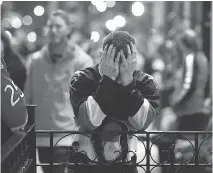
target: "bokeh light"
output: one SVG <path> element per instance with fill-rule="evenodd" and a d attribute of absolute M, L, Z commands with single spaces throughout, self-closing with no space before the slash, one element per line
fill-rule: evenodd
<path fill-rule="evenodd" d="M 95 31 L 93 31 L 92 30 L 90 39 L 94 41 L 94 42 L 98 42 L 100 38 L 100 36 L 99 32 Z"/>
<path fill-rule="evenodd" d="M 100 12 L 104 12 L 107 8 L 107 6 L 105 2 L 101 1 L 97 1 L 96 6 L 97 10 Z"/>
<path fill-rule="evenodd" d="M 42 16 L 44 13 L 44 8 L 41 6 L 36 6 L 34 9 L 34 14 L 37 16 Z"/>
<path fill-rule="evenodd" d="M 95 4 L 99 1 L 97 0 L 92 0 L 91 3 L 95 6 L 97 5 Z"/>
<path fill-rule="evenodd" d="M 32 43 L 36 41 L 37 39 L 37 34 L 34 32 L 30 32 L 27 36 L 27 40 Z"/>
<path fill-rule="evenodd" d="M 28 15 L 27 15 L 23 17 L 22 21 L 24 25 L 31 25 L 32 23 L 32 17 Z"/>
<path fill-rule="evenodd" d="M 107 7 L 111 8 L 115 6 L 116 4 L 117 3 L 113 0 L 111 1 L 105 1 L 107 5 Z"/>
<path fill-rule="evenodd" d="M 144 5 L 140 2 L 134 2 L 132 5 L 132 11 L 133 15 L 138 16 L 139 16 L 143 15 L 144 11 Z"/>
<path fill-rule="evenodd" d="M 117 27 L 124 27 L 126 23 L 126 19 L 122 16 L 120 15 L 116 15 L 118 16 L 115 16 L 113 20 L 114 20 L 114 24 L 115 23 Z"/>
<path fill-rule="evenodd" d="M 16 16 L 14 16 L 11 20 L 11 25 L 12 27 L 17 29 L 21 27 L 22 25 L 22 21 Z"/>
<path fill-rule="evenodd" d="M 106 28 L 110 30 L 111 31 L 115 31 L 116 29 L 116 25 L 114 21 L 115 20 L 107 20 L 105 24 Z"/>

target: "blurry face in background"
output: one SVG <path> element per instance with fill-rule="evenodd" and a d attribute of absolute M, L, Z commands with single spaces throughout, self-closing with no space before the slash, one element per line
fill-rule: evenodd
<path fill-rule="evenodd" d="M 68 39 L 69 29 L 68 25 L 66 23 L 63 18 L 62 18 L 59 16 L 53 16 L 48 20 L 47 25 L 47 33 L 48 41 L 51 43 L 58 43 L 63 42 L 63 41 Z"/>

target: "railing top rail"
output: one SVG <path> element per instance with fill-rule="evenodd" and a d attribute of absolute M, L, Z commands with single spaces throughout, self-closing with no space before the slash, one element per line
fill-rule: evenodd
<path fill-rule="evenodd" d="M 110 163 L 76 163 L 78 164 L 74 163 L 54 163 L 51 165 L 56 166 L 112 166 L 112 164 Z M 196 163 L 173 163 L 173 166 L 186 166 L 188 167 L 192 166 L 196 166 L 195 164 Z M 147 164 L 145 163 L 134 163 L 136 164 L 131 163 L 131 164 L 126 163 L 125 162 L 125 166 L 129 166 L 128 165 L 132 167 L 135 166 L 147 166 Z M 169 163 L 158 163 L 154 164 L 149 164 L 149 166 L 171 166 L 171 164 Z M 197 167 L 210 167 L 213 165 L 211 164 L 207 164 L 199 163 L 199 165 L 197 165 Z M 46 163 L 39 163 L 41 164 L 37 164 L 37 166 L 49 166 L 52 164 Z M 117 162 L 119 163 L 113 163 L 114 165 L 118 164 L 116 165 L 123 165 L 124 167 L 124 164 L 121 162 Z"/>
<path fill-rule="evenodd" d="M 24 139 L 29 132 L 33 129 L 34 125 L 28 125 L 30 126 L 26 126 L 23 132 L 18 132 L 13 134 L 7 141 L 3 146 L 2 144 L 1 153 L 1 163 L 5 162 L 4 161 L 10 154 Z"/>
<path fill-rule="evenodd" d="M 212 131 L 148 131 L 150 132 L 142 131 L 123 131 L 120 133 L 136 134 L 212 134 Z M 101 133 L 99 132 L 87 132 L 89 131 L 82 132 L 70 130 L 35 130 L 36 133 L 65 133 L 78 134 L 82 134 L 87 133 L 85 134 Z M 111 130 L 110 132 L 109 130 L 109 133 L 118 132 L 116 131 Z"/>

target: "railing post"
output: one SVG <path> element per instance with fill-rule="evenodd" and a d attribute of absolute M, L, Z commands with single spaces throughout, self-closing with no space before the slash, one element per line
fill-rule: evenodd
<path fill-rule="evenodd" d="M 147 144 L 146 151 L 146 156 L 147 154 L 146 159 L 146 172 L 149 173 L 150 173 L 150 136 L 149 132 L 146 132 L 146 146 Z"/>
<path fill-rule="evenodd" d="M 30 141 L 30 156 L 32 160 L 33 158 L 33 163 L 32 170 L 33 168 L 33 173 L 36 173 L 36 140 L 35 125 L 35 108 L 38 106 L 34 105 L 28 105 L 26 106 L 28 113 L 28 123 L 26 124 L 30 125 L 34 125 L 29 135 Z"/>
<path fill-rule="evenodd" d="M 50 150 L 51 154 L 50 152 L 51 157 L 50 162 L 51 173 L 53 173 L 53 168 L 54 154 L 53 141 L 53 132 L 50 132 Z"/>
<path fill-rule="evenodd" d="M 173 171 L 170 173 L 174 173 L 175 172 L 175 168 L 174 164 L 175 160 L 175 155 L 174 151 L 175 147 L 175 144 L 172 144 L 169 149 L 169 153 L 170 161 L 171 169 L 169 170 Z"/>
<path fill-rule="evenodd" d="M 198 141 L 198 133 L 195 133 L 195 165 L 198 166 L 199 164 L 199 154 Z"/>

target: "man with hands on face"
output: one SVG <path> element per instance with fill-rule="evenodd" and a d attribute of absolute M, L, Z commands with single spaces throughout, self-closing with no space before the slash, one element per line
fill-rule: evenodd
<path fill-rule="evenodd" d="M 137 139 L 131 135 L 119 134 L 121 131 L 134 130 L 145 130 L 151 123 L 157 114 L 157 110 L 159 105 L 159 92 L 153 79 L 150 75 L 144 73 L 136 70 L 137 61 L 136 60 L 136 51 L 134 38 L 129 33 L 122 31 L 114 31 L 105 37 L 103 45 L 103 50 L 100 63 L 94 66 L 76 72 L 71 81 L 70 90 L 70 98 L 75 114 L 76 123 L 79 127 L 79 131 L 97 131 L 101 133 L 99 135 L 95 134 L 91 135 L 92 140 L 82 135 L 76 135 L 74 140 L 79 141 L 81 152 L 83 149 L 91 160 L 95 159 L 97 154 L 97 159 L 102 162 L 115 161 L 119 161 L 125 158 L 126 159 L 130 160 L 132 155 L 128 151 L 137 152 Z M 120 151 L 124 154 L 122 155 L 114 151 Z M 136 172 L 132 170 L 128 170 L 128 172 Z M 114 169 L 113 172 L 119 172 Z"/>

